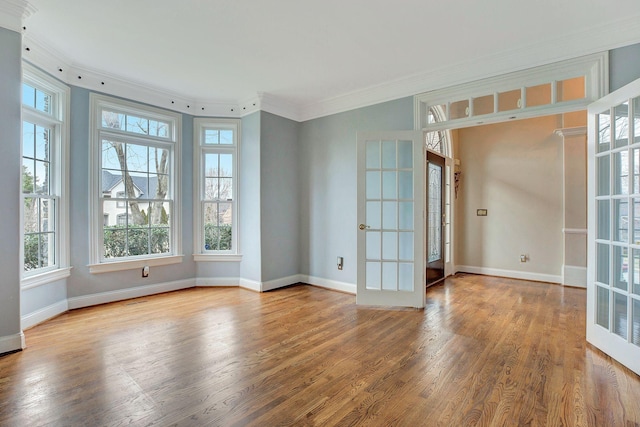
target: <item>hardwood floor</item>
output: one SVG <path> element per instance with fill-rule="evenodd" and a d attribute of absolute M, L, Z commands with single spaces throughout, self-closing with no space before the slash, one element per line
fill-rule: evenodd
<path fill-rule="evenodd" d="M 260 294 L 238 288 L 197 288 L 72 311 L 26 331 L 28 349 L 0 358 L 0 426 L 197 425 L 243 426 L 310 425 L 439 426 L 640 426 L 640 378 L 585 343 L 585 291 L 541 283 L 471 275 L 460 275 L 428 290 L 428 307 L 424 310 L 357 307 L 354 296 L 301 285 Z"/>

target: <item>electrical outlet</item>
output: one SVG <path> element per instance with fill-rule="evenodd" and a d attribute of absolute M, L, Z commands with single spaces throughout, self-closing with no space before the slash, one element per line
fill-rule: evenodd
<path fill-rule="evenodd" d="M 527 262 L 528 256 L 526 254 L 522 254 L 521 256 L 520 254 L 520 262 L 525 263 L 523 262 Z"/>
<path fill-rule="evenodd" d="M 149 276 L 149 270 L 150 270 L 149 266 L 144 266 L 142 270 L 142 277 L 145 278 Z"/>
<path fill-rule="evenodd" d="M 338 270 L 342 270 L 343 268 L 343 257 L 338 256 L 337 259 L 337 266 Z"/>

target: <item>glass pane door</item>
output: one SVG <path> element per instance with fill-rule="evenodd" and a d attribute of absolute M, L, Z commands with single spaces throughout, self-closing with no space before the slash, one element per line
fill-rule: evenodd
<path fill-rule="evenodd" d="M 640 212 L 640 79 L 593 104 L 589 108 L 589 218 L 589 258 L 587 340 L 640 375 Z"/>
<path fill-rule="evenodd" d="M 423 199 L 420 195 L 424 188 L 420 181 L 415 180 L 421 176 L 419 171 L 422 166 L 421 141 L 412 139 L 419 134 L 415 132 L 358 136 L 358 271 L 357 302 L 361 304 L 424 307 L 424 287 L 421 281 L 423 264 L 420 254 L 423 243 L 422 226 L 419 220 L 423 207 Z"/>
<path fill-rule="evenodd" d="M 428 151 L 427 156 L 427 256 L 426 279 L 427 287 L 440 281 L 445 278 L 444 239 L 445 218 L 444 213 L 444 170 L 445 162 L 444 158 Z"/>

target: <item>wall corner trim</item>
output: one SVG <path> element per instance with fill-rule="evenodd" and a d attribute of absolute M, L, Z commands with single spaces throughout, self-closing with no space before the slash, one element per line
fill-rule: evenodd
<path fill-rule="evenodd" d="M 195 287 L 196 279 L 185 279 L 175 281 L 135 287 L 112 291 L 104 292 L 83 296 L 68 298 L 68 305 L 70 310 L 80 308 L 128 299 L 146 296 L 167 292 Z"/>
<path fill-rule="evenodd" d="M 356 284 L 338 281 L 307 275 L 300 275 L 301 282 L 314 286 L 342 292 L 354 295 L 356 295 L 357 288 Z"/>
<path fill-rule="evenodd" d="M 19 333 L 11 335 L 0 337 L 0 354 L 6 353 L 19 350 L 26 348 L 24 333 L 21 330 Z"/>
<path fill-rule="evenodd" d="M 68 301 L 65 299 L 25 315 L 21 317 L 21 327 L 23 330 L 32 327 L 36 325 L 52 318 L 69 310 Z"/>
<path fill-rule="evenodd" d="M 509 278 L 526 280 L 561 284 L 563 283 L 563 279 L 561 275 L 555 275 L 532 272 L 501 269 L 477 266 L 457 265 L 454 271 L 459 272 L 486 275 Z"/>

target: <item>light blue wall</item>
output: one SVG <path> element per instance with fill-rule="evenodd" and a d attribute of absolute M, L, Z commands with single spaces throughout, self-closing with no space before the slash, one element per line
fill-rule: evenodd
<path fill-rule="evenodd" d="M 63 279 L 29 289 L 23 290 L 21 293 L 21 316 L 25 316 L 33 313 L 45 308 L 64 302 L 66 303 L 67 297 L 67 284 L 66 279 Z"/>
<path fill-rule="evenodd" d="M 241 124 L 240 169 L 239 223 L 240 227 L 240 250 L 243 256 L 240 266 L 240 278 L 256 282 L 262 282 L 261 267 L 261 227 L 260 180 L 261 171 L 260 158 L 260 138 L 261 116 L 259 111 L 243 118 Z"/>
<path fill-rule="evenodd" d="M 357 236 L 356 197 L 356 139 L 358 131 L 381 130 L 413 130 L 413 97 L 409 97 L 304 122 L 300 126 L 299 154 L 300 186 L 300 273 L 350 284 L 356 284 L 356 240 Z M 344 256 L 344 270 L 337 270 L 336 256 Z"/>
<path fill-rule="evenodd" d="M 20 333 L 20 249 L 21 244 L 20 233 L 20 216 L 18 207 L 21 203 L 20 196 L 21 142 L 21 59 L 22 39 L 21 34 L 0 27 L 0 176 L 2 177 L 0 189 L 0 243 L 0 342 L 5 337 L 15 336 Z M 4 346 L 0 346 L 0 352 L 10 350 Z"/>
<path fill-rule="evenodd" d="M 612 92 L 633 81 L 640 78 L 640 43 L 610 51 L 609 60 L 609 64 L 610 72 L 609 76 L 610 84 L 610 91 Z"/>
<path fill-rule="evenodd" d="M 260 166 L 261 174 L 260 182 L 261 188 L 261 236 L 262 258 L 262 282 L 288 277 L 299 273 L 299 201 L 298 134 L 299 126 L 297 122 L 262 111 L 261 116 Z"/>

